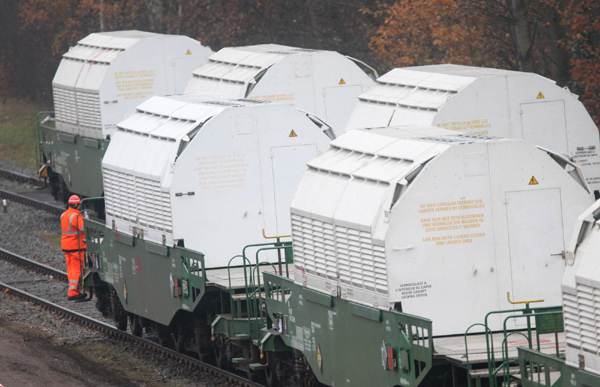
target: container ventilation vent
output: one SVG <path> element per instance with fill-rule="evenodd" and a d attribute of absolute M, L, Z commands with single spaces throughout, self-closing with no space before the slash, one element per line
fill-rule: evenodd
<path fill-rule="evenodd" d="M 298 52 L 307 52 L 309 53 L 318 52 L 320 51 L 315 49 L 299 48 L 293 48 L 293 51 Z"/>
<path fill-rule="evenodd" d="M 292 232 L 294 240 L 294 261 L 303 266 L 306 271 L 321 277 L 337 280 L 337 267 L 335 245 L 335 233 L 333 225 L 316 220 L 296 215 L 292 215 Z"/>
<path fill-rule="evenodd" d="M 100 131 L 102 130 L 99 94 L 77 91 L 75 97 L 77 105 L 77 117 L 79 125 Z"/>
<path fill-rule="evenodd" d="M 106 211 L 107 215 L 150 229 L 171 233 L 172 229 L 171 206 L 169 193 L 161 190 L 160 182 L 104 168 L 103 172 L 105 191 Z"/>
<path fill-rule="evenodd" d="M 336 240 L 338 244 L 338 263 L 340 270 L 340 281 L 349 285 L 388 295 L 385 255 L 385 249 L 381 246 L 373 246 L 370 233 L 340 226 L 336 226 Z"/>
<path fill-rule="evenodd" d="M 369 103 L 389 105 L 396 108 L 413 109 L 424 110 L 436 112 L 448 99 L 457 94 L 457 91 L 429 88 L 425 88 L 409 85 L 379 82 L 360 96 L 358 100 Z"/>
<path fill-rule="evenodd" d="M 578 283 L 577 286 L 576 296 L 564 293 L 563 296 L 566 342 L 568 347 L 574 348 L 580 350 L 596 355 L 600 352 L 600 348 L 598 345 L 598 336 L 600 333 L 596 323 L 597 317 L 600 312 L 600 290 Z"/>
<path fill-rule="evenodd" d="M 54 87 L 54 99 L 56 119 L 58 121 L 77 126 L 80 126 L 101 131 L 102 127 L 101 121 L 100 102 L 98 93 L 81 92 L 58 87 Z"/>
<path fill-rule="evenodd" d="M 413 138 L 413 140 L 417 140 L 429 142 L 433 142 L 447 144 L 469 144 L 473 143 L 473 141 L 469 141 L 469 139 L 465 139 L 455 136 L 448 136 L 440 137 L 428 136 L 430 137 L 425 137 Z"/>
<path fill-rule="evenodd" d="M 269 54 L 280 55 L 292 55 L 297 53 L 293 51 L 296 51 L 301 52 L 300 50 L 288 51 L 274 50 L 270 50 L 265 52 Z"/>
<path fill-rule="evenodd" d="M 499 137 L 484 135 L 480 135 L 464 133 L 458 133 L 460 134 L 455 134 L 456 137 L 467 139 L 484 140 L 491 140 L 496 139 Z"/>
<path fill-rule="evenodd" d="M 55 109 L 55 116 L 57 121 L 61 121 L 69 124 L 76 125 L 77 123 L 76 101 L 75 96 L 75 92 L 71 90 L 55 87 L 54 88 L 53 93 Z"/>
<path fill-rule="evenodd" d="M 292 232 L 294 240 L 294 257 L 296 264 L 302 266 L 306 272 L 321 277 L 335 280 L 339 278 L 339 281 L 350 286 L 386 295 L 388 294 L 385 254 L 384 246 L 374 246 L 370 233 L 319 221 L 298 215 L 292 213 Z"/>

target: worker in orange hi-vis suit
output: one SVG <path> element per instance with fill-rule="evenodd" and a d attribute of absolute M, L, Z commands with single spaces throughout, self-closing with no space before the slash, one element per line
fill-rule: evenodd
<path fill-rule="evenodd" d="M 80 198 L 76 195 L 72 195 L 68 201 L 68 208 L 61 216 L 61 228 L 62 234 L 61 247 L 66 256 L 67 272 L 69 282 L 68 295 L 68 300 L 73 301 L 84 300 L 88 294 L 80 292 L 80 284 L 86 246 L 83 222 L 79 209 L 81 203 Z"/>

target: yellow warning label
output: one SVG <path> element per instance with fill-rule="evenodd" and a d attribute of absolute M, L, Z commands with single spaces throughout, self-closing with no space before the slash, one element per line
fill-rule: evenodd
<path fill-rule="evenodd" d="M 536 98 L 539 99 L 544 99 L 545 97 L 542 93 L 541 91 L 540 91 L 537 96 Z"/>
<path fill-rule="evenodd" d="M 294 130 L 292 130 L 289 135 L 289 137 L 297 137 L 297 135 Z"/>
<path fill-rule="evenodd" d="M 320 345 L 317 345 L 317 362 L 320 370 L 322 370 L 323 361 L 321 352 L 320 347 Z"/>
<path fill-rule="evenodd" d="M 341 78 L 339 82 L 340 85 L 342 85 L 346 84 L 345 80 L 342 78 Z"/>
<path fill-rule="evenodd" d="M 186 55 L 192 55 L 191 51 L 188 49 L 186 53 Z"/>
<path fill-rule="evenodd" d="M 537 185 L 539 184 L 535 177 L 533 175 L 530 180 L 529 185 Z"/>

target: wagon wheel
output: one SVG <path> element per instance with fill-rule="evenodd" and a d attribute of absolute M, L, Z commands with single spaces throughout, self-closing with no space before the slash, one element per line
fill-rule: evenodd
<path fill-rule="evenodd" d="M 214 350 L 215 364 L 218 368 L 223 369 L 227 368 L 227 361 L 226 349 L 220 342 L 215 346 Z"/>
<path fill-rule="evenodd" d="M 203 321 L 197 318 L 194 318 L 194 339 L 196 347 L 195 349 L 198 353 L 199 359 L 204 362 L 208 362 L 211 360 L 213 352 L 212 350 L 214 346 L 211 340 L 211 332 L 210 327 L 206 325 Z"/>
<path fill-rule="evenodd" d="M 115 325 L 119 330 L 124 331 L 127 329 L 127 314 L 118 298 L 116 292 L 112 292 L 110 297 L 111 307 L 112 312 Z"/>
<path fill-rule="evenodd" d="M 51 168 L 49 168 L 49 174 L 50 190 L 51 194 L 54 198 L 56 200 L 62 199 L 60 193 L 60 183 L 58 175 L 53 174 Z"/>
<path fill-rule="evenodd" d="M 283 386 L 284 376 L 282 363 L 280 359 L 272 353 L 268 352 L 267 354 L 268 362 L 269 366 L 265 370 L 265 375 L 266 379 L 267 387 L 278 387 Z"/>
<path fill-rule="evenodd" d="M 71 193 L 68 188 L 62 176 L 60 176 L 60 183 L 59 181 L 60 187 L 60 196 L 62 197 L 62 201 L 65 203 L 67 203 L 69 198 L 71 195 Z"/>
<path fill-rule="evenodd" d="M 172 347 L 171 334 L 168 327 L 162 325 L 158 323 L 156 323 L 156 329 L 158 336 L 159 343 L 160 345 L 165 347 L 170 348 Z"/>
<path fill-rule="evenodd" d="M 110 294 L 105 288 L 95 288 L 96 300 L 96 307 L 101 313 L 105 318 L 109 318 L 112 314 Z"/>
<path fill-rule="evenodd" d="M 141 323 L 141 320 L 139 316 L 134 314 L 131 314 L 127 317 L 129 317 L 129 324 L 131 331 L 134 336 L 141 337 L 143 332 L 143 327 Z"/>
<path fill-rule="evenodd" d="M 185 342 L 187 339 L 187 335 L 185 331 L 180 324 L 177 324 L 176 328 L 172 334 L 172 336 L 174 347 L 175 350 L 180 353 L 184 353 L 185 351 Z"/>

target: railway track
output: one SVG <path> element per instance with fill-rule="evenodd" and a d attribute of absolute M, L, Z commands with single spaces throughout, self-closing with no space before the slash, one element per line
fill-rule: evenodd
<path fill-rule="evenodd" d="M 60 270 L 43 264 L 29 259 L 4 249 L 0 248 L 0 257 L 4 260 L 20 266 L 34 271 L 40 274 L 53 276 L 51 277 L 55 279 L 63 282 L 67 281 L 67 273 Z"/>
<path fill-rule="evenodd" d="M 180 363 L 223 378 L 233 385 L 242 386 L 261 386 L 261 384 L 250 382 L 245 378 L 212 365 L 162 346 L 148 338 L 138 337 L 127 332 L 119 330 L 111 325 L 110 320 L 101 321 L 100 319 L 89 316 L 91 310 L 99 314 L 93 307 L 92 303 L 70 303 L 53 301 L 25 289 L 45 281 L 53 281 L 66 283 L 66 273 L 18 255 L 4 249 L 0 249 L 0 258 L 11 263 L 43 275 L 49 279 L 39 279 L 0 282 L 0 290 L 5 291 L 9 294 L 39 306 L 58 315 L 62 316 L 89 328 L 100 332 L 119 340 L 133 343 L 154 352 L 175 360 Z M 65 298 L 61 288 L 62 299 Z"/>
<path fill-rule="evenodd" d="M 58 216 L 65 211 L 64 207 L 49 203 L 38 200 L 18 193 L 11 192 L 6 190 L 0 189 L 0 199 L 5 199 L 11 202 L 22 204 L 34 208 L 39 209 Z"/>
<path fill-rule="evenodd" d="M 226 380 L 233 385 L 240 386 L 261 386 L 261 384 L 252 382 L 245 378 L 194 358 L 165 347 L 149 338 L 135 336 L 126 331 L 118 330 L 110 319 L 105 319 L 94 306 L 95 302 L 67 303 L 62 286 L 67 283 L 67 274 L 59 269 L 40 263 L 4 249 L 0 247 L 0 260 L 5 261 L 42 276 L 32 280 L 0 281 L 0 290 L 19 298 L 37 305 L 51 312 L 69 319 L 91 329 L 95 330 L 115 339 L 130 342 L 178 362 Z M 0 189 L 0 204 L 2 199 L 44 211 L 58 216 L 64 211 L 64 207 L 32 198 L 22 194 Z M 41 186 L 37 180 L 21 174 L 0 169 L 0 177 L 8 180 Z M 36 292 L 35 288 L 45 282 L 56 282 L 60 288 L 60 298 L 52 300 L 47 298 L 44 294 L 56 292 Z M 30 286 L 35 290 L 28 290 Z"/>
<path fill-rule="evenodd" d="M 10 202 L 22 204 L 33 208 L 42 210 L 55 215 L 60 215 L 65 209 L 64 205 L 54 201 L 51 197 L 49 191 L 43 189 L 44 183 L 36 178 L 25 174 L 0 168 L 0 179 L 30 186 L 29 187 L 30 192 L 19 193 L 0 188 L 0 204 L 2 199 L 6 199 L 10 204 Z M 31 186 L 37 187 L 32 191 Z"/>
<path fill-rule="evenodd" d="M 40 187 L 41 187 L 45 184 L 38 179 L 34 177 L 17 172 L 13 171 L 5 170 L 0 168 L 0 177 L 6 180 L 14 181 L 24 183 L 26 183 Z"/>

